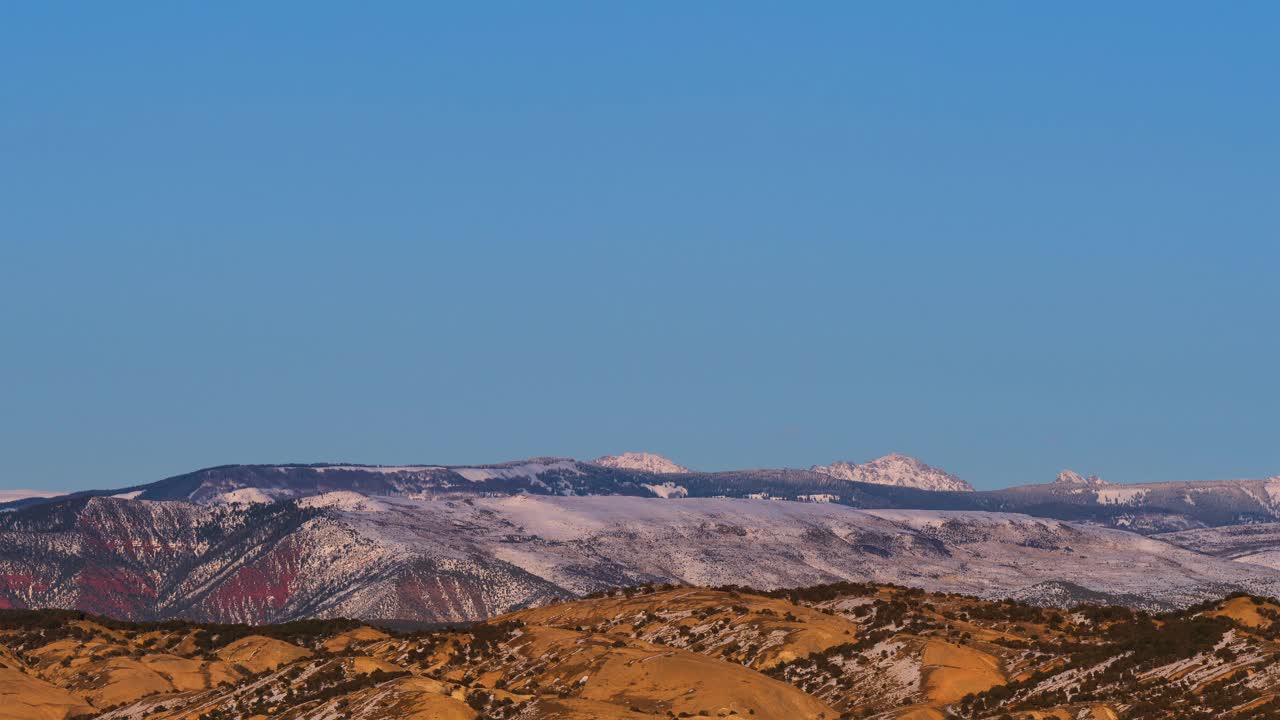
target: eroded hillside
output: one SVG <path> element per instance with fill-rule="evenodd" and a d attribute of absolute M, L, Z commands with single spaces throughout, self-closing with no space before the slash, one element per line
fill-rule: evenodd
<path fill-rule="evenodd" d="M 1054 718 L 1058 719 L 1280 717 L 1280 607 L 1273 601 L 1243 595 L 1158 617 L 1118 607 L 1082 606 L 1065 611 L 887 586 L 844 583 L 763 594 L 732 588 L 644 587 L 513 613 L 465 628 L 394 632 L 344 620 L 307 621 L 273 626 L 127 623 L 62 611 L 7 611 L 0 615 L 0 720 L 65 720 L 76 718 L 180 720 L 369 720 L 707 717 L 798 718 Z"/>

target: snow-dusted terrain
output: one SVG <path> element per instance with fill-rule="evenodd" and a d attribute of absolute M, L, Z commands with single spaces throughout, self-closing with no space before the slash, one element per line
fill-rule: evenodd
<path fill-rule="evenodd" d="M 967 482 L 942 470 L 927 465 L 914 458 L 896 453 L 892 453 L 865 463 L 836 462 L 829 465 L 811 467 L 812 471 L 845 480 L 934 491 L 971 492 L 975 489 Z"/>
<path fill-rule="evenodd" d="M 658 474 L 675 474 L 692 472 L 688 469 L 662 456 L 650 453 L 640 452 L 627 452 L 616 455 L 609 455 L 598 458 L 594 463 L 606 467 L 643 471 Z"/>
<path fill-rule="evenodd" d="M 1046 582 L 1072 582 L 1102 594 L 1126 593 L 1170 604 L 1182 604 L 1220 595 L 1225 587 L 1276 588 L 1280 575 L 1232 562 L 1223 562 L 1135 534 L 1013 514 L 921 511 L 859 511 L 837 506 L 768 501 L 693 499 L 671 504 L 637 498 L 548 498 L 520 497 L 477 500 L 478 516 L 491 512 L 532 539 L 498 548 L 499 557 L 578 593 L 596 589 L 594 574 L 582 572 L 600 557 L 649 578 L 706 585 L 741 584 L 764 588 L 802 585 L 845 579 L 896 583 L 996 598 Z"/>
<path fill-rule="evenodd" d="M 475 466 L 314 464 L 222 466 L 131 487 L 9 502 L 0 513 L 0 607 L 66 607 L 130 618 L 186 617 L 219 622 L 265 622 L 320 615 L 437 621 L 468 620 L 601 589 L 656 581 L 769 588 L 848 580 L 891 582 L 931 589 L 1066 605 L 1083 600 L 1155 607 L 1182 605 L 1240 590 L 1280 596 L 1280 479 L 1118 485 L 1064 471 L 1055 482 L 990 491 L 944 489 L 956 478 L 905 456 L 892 455 L 861 465 L 839 463 L 812 471 L 789 469 L 694 473 L 656 456 L 633 454 L 607 463 L 549 457 Z"/>
<path fill-rule="evenodd" d="M 1280 523 L 1258 523 L 1252 524 L 1198 529 L 1164 534 L 1156 536 L 1163 541 L 1200 553 L 1273 568 L 1280 569 Z"/>
<path fill-rule="evenodd" d="M 1069 469 L 1065 469 L 1058 474 L 1053 482 L 1057 485 L 1063 485 L 1081 487 L 1099 487 L 1106 486 L 1111 484 L 1095 475 L 1085 476 Z"/>
<path fill-rule="evenodd" d="M 0 607 L 70 607 L 130 618 L 186 617 L 221 622 L 266 622 L 313 616 L 450 621 L 469 620 L 611 587 L 660 582 L 776 588 L 846 580 L 886 582 L 995 598 L 1013 595 L 1040 602 L 1069 604 L 1083 598 L 1155 607 L 1182 605 L 1244 589 L 1266 595 L 1280 594 L 1280 571 L 1202 554 L 1133 533 L 1007 513 L 900 510 L 862 511 L 836 504 L 718 498 L 511 496 L 424 499 L 337 491 L 295 501 L 260 504 L 213 504 L 102 497 L 74 499 L 0 515 Z"/>

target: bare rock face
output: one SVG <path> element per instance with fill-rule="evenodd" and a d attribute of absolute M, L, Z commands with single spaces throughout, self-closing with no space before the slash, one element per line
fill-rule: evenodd
<path fill-rule="evenodd" d="M 606 467 L 621 469 L 634 470 L 659 474 L 679 474 L 691 472 L 688 468 L 682 466 L 660 455 L 642 452 L 628 452 L 617 455 L 607 455 L 595 460 L 594 464 Z"/>
<path fill-rule="evenodd" d="M 865 463 L 857 463 L 842 461 L 823 466 L 812 466 L 812 471 L 845 480 L 934 491 L 971 492 L 975 489 L 967 482 L 945 471 L 929 466 L 914 458 L 895 452 Z"/>

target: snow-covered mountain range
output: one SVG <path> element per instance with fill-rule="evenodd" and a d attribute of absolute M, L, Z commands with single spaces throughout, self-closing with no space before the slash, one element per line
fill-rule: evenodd
<path fill-rule="evenodd" d="M 1197 528 L 1280 521 L 1280 477 L 1267 479 L 1133 484 L 1120 485 L 1066 470 L 1051 482 L 978 492 L 961 479 L 905 455 L 892 454 L 864 463 L 835 463 L 810 469 L 764 469 L 694 472 L 660 456 L 646 453 L 626 453 L 589 462 L 551 457 L 475 466 L 414 465 L 382 466 L 338 464 L 232 465 L 209 468 L 142 485 L 76 493 L 67 497 L 112 496 L 146 500 L 187 501 L 199 504 L 262 503 L 302 499 L 334 491 L 348 491 L 364 495 L 428 498 L 522 494 L 545 495 L 618 495 L 672 499 L 706 497 L 763 498 L 840 504 L 859 508 L 959 510 L 1010 512 L 1111 526 L 1148 534 Z M 0 504 L 0 511 L 47 503 L 50 497 L 32 497 Z"/>
<path fill-rule="evenodd" d="M 937 489 L 954 477 L 898 454 L 863 464 L 838 463 L 815 470 L 689 471 L 657 456 L 630 454 L 594 462 L 552 457 L 477 466 L 312 464 L 221 466 L 135 486 L 0 504 L 0 607 L 64 607 L 132 618 L 186 617 L 219 622 L 264 622 L 317 615 L 431 621 L 466 620 L 614 586 L 650 582 L 749 585 L 762 588 L 807 585 L 842 579 L 887 582 L 994 597 L 1006 595 L 1061 605 L 1084 599 L 1157 607 L 1182 605 L 1240 589 L 1280 596 L 1280 479 L 1116 485 L 1065 470 L 1055 482 L 990 491 Z"/>
<path fill-rule="evenodd" d="M 1280 595 L 1280 570 L 1208 555 L 1133 533 L 1006 513 L 899 510 L 864 511 L 832 504 L 709 498 L 675 500 L 618 496 L 575 497 L 524 495 L 447 499 L 371 496 L 347 491 L 326 493 L 298 501 L 235 505 L 98 497 L 69 499 L 0 515 L 0 607 L 67 607 L 126 618 L 187 618 L 218 622 L 271 622 L 314 616 L 461 622 L 612 587 L 652 582 L 790 587 L 842 580 L 886 582 L 992 597 L 1010 596 L 1069 605 L 1079 594 L 1148 607 L 1184 605 L 1242 589 L 1265 595 Z"/>

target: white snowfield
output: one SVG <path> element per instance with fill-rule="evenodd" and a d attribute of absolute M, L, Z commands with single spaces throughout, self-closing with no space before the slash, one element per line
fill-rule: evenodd
<path fill-rule="evenodd" d="M 210 504 L 265 504 L 292 498 L 292 493 L 286 490 L 254 488 L 241 488 L 231 491 L 222 493 L 210 499 Z"/>
<path fill-rule="evenodd" d="M 661 498 L 680 498 L 688 496 L 688 490 L 684 487 L 671 482 L 659 484 L 643 484 L 642 486 L 649 490 Z"/>
<path fill-rule="evenodd" d="M 380 508 L 376 501 L 362 494 L 349 491 L 336 491 L 315 496 L 307 497 L 298 501 L 299 506 L 307 508 L 327 508 L 350 511 L 375 511 Z"/>
<path fill-rule="evenodd" d="M 1264 484 L 1264 490 L 1268 499 L 1272 505 L 1280 505 L 1280 474 L 1267 479 Z"/>

